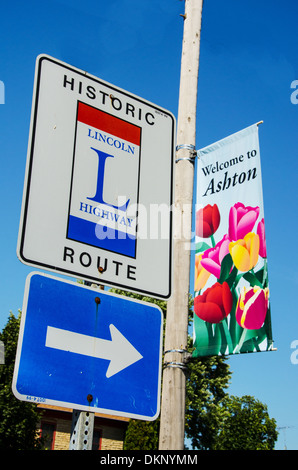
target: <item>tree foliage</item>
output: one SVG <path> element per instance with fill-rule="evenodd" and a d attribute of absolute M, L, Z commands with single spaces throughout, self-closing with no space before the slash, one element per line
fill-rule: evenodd
<path fill-rule="evenodd" d="M 5 348 L 5 364 L 0 365 L 0 450 L 31 450 L 40 448 L 41 442 L 36 431 L 40 415 L 36 405 L 19 401 L 12 393 L 12 382 L 20 320 L 20 313 L 17 318 L 11 313 L 7 324 L 0 335 L 0 340 L 4 342 Z"/>
<path fill-rule="evenodd" d="M 269 417 L 267 406 L 251 396 L 246 396 L 240 397 L 231 396 L 225 398 L 223 410 L 224 410 L 222 426 L 214 445 L 214 450 L 273 450 L 278 436 L 275 419 Z"/>
<path fill-rule="evenodd" d="M 158 450 L 159 434 L 159 430 L 160 420 L 159 418 L 153 422 L 149 421 L 130 420 L 128 426 L 125 437 L 124 446 L 124 450 Z"/>
<path fill-rule="evenodd" d="M 202 450 L 212 449 L 216 442 L 218 431 L 222 421 L 223 410 L 222 403 L 227 395 L 225 390 L 228 386 L 231 375 L 224 356 L 212 356 L 191 361 L 188 365 L 188 372 L 186 384 L 186 419 L 185 428 L 186 436 L 191 440 L 192 448 Z"/>

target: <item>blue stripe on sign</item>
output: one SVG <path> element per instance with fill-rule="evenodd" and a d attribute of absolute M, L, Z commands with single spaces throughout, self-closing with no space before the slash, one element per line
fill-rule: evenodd
<path fill-rule="evenodd" d="M 132 235 L 107 227 L 75 217 L 70 215 L 68 229 L 67 238 L 110 251 L 135 258 L 136 250 L 136 237 Z"/>

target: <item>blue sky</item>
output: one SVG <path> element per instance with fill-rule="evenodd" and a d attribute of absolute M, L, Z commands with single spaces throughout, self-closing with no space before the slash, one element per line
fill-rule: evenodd
<path fill-rule="evenodd" d="M 233 372 L 230 393 L 239 396 L 250 394 L 267 404 L 270 415 L 276 419 L 279 427 L 290 426 L 286 431 L 286 444 L 288 449 L 298 449 L 298 410 L 296 404 L 298 381 L 298 365 L 291 363 L 291 343 L 298 338 L 298 317 L 296 295 L 298 286 L 296 238 L 297 224 L 297 140 L 298 106 L 291 102 L 291 82 L 298 79 L 297 19 L 298 4 L 292 0 L 277 1 L 205 0 L 203 11 L 197 109 L 197 148 L 201 148 L 259 121 L 264 121 L 259 130 L 271 298 L 273 335 L 277 351 L 230 357 L 229 363 Z M 0 330 L 6 323 L 11 309 L 15 314 L 22 305 L 25 279 L 32 270 L 17 259 L 16 247 L 27 150 L 35 61 L 39 54 L 46 53 L 167 109 L 177 116 L 183 24 L 184 2 L 179 0 L 97 0 L 73 1 L 67 0 L 22 1 L 18 0 L 2 5 L 0 23 L 0 79 L 5 85 L 5 104 L 0 104 L 0 183 L 2 218 L 0 236 L 1 244 Z M 275 448 L 283 449 L 285 444 L 283 429 Z"/>

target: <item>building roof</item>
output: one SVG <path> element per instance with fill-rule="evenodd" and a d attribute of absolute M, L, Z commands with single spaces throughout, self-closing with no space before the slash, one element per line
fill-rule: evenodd
<path fill-rule="evenodd" d="M 37 407 L 41 409 L 45 409 L 50 410 L 63 412 L 68 413 L 72 413 L 74 409 L 64 407 L 60 407 L 52 405 L 41 404 L 37 404 Z M 95 417 L 97 417 L 105 419 L 127 422 L 131 419 L 130 418 L 117 416 L 105 414 L 97 413 L 95 413 Z M 92 409 L 90 409 L 90 412 L 92 412 Z"/>

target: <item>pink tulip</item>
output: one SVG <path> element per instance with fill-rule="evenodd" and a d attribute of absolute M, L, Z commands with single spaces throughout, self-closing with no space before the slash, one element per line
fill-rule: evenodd
<path fill-rule="evenodd" d="M 257 329 L 261 328 L 264 323 L 266 315 L 268 308 L 268 304 L 269 292 L 268 288 L 262 289 L 260 287 L 256 286 L 248 288 L 244 286 L 242 289 L 240 296 L 238 300 L 235 314 L 238 324 L 242 327 L 248 329 Z"/>
<path fill-rule="evenodd" d="M 266 258 L 267 257 L 266 244 L 265 232 L 264 217 L 259 223 L 257 229 L 257 233 L 259 237 L 260 243 L 259 253 L 262 258 Z"/>
<path fill-rule="evenodd" d="M 201 262 L 202 267 L 212 274 L 214 274 L 217 279 L 220 277 L 221 265 L 223 259 L 229 252 L 229 245 L 231 241 L 228 235 L 224 235 L 223 239 L 219 242 L 218 242 L 214 248 L 211 248 L 205 251 L 202 257 Z"/>
<path fill-rule="evenodd" d="M 247 233 L 251 232 L 258 217 L 260 211 L 259 207 L 255 207 L 245 206 L 242 203 L 238 202 L 230 209 L 229 218 L 229 236 L 231 240 L 243 239 Z"/>

